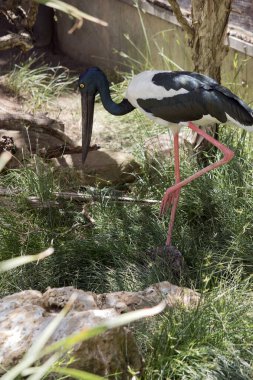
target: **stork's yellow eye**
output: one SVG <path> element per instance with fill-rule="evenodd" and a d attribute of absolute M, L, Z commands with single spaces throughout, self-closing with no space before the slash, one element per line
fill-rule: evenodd
<path fill-rule="evenodd" d="M 80 88 L 84 88 L 85 86 L 82 82 L 79 86 Z"/>

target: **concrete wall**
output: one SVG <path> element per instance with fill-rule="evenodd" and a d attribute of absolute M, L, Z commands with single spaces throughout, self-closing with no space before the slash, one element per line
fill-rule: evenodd
<path fill-rule="evenodd" d="M 144 35 L 137 10 L 132 6 L 119 0 L 95 0 L 91 1 L 72 0 L 71 3 L 80 9 L 90 14 L 98 17 L 108 22 L 108 27 L 103 27 L 91 22 L 85 21 L 83 27 L 72 35 L 67 33 L 74 22 L 61 13 L 58 18 L 57 26 L 59 46 L 64 52 L 72 57 L 89 64 L 95 64 L 110 69 L 121 63 L 120 67 L 124 61 L 118 54 L 115 54 L 115 50 L 122 51 L 137 59 L 142 59 L 123 35 L 128 34 L 133 42 L 141 51 L 145 51 L 146 47 Z M 184 41 L 184 37 L 181 32 L 179 35 L 176 27 L 163 20 L 145 13 L 143 16 L 152 50 L 152 61 L 156 67 L 161 67 L 161 61 L 157 53 L 157 49 L 155 48 L 153 36 L 161 31 L 170 29 L 171 31 L 166 33 L 166 39 L 158 35 L 154 38 L 164 49 L 165 54 L 174 59 L 174 58 L 184 66 L 190 64 L 190 57 L 188 49 L 183 49 Z M 178 41 L 183 48 L 178 49 Z"/>
<path fill-rule="evenodd" d="M 143 30 L 137 8 L 132 6 L 130 0 L 95 0 L 91 1 L 75 0 L 68 1 L 85 12 L 102 19 L 108 22 L 108 28 L 85 20 L 81 29 L 76 31 L 72 34 L 68 34 L 68 30 L 73 26 L 73 20 L 62 14 L 58 14 L 57 31 L 58 45 L 63 52 L 75 59 L 83 63 L 84 67 L 92 65 L 98 66 L 104 69 L 107 73 L 111 73 L 115 68 L 122 69 L 126 68 L 126 63 L 128 63 L 128 59 L 121 56 L 114 51 L 121 51 L 133 58 L 142 62 L 146 61 L 137 51 L 137 49 L 141 51 L 146 55 L 147 47 Z M 192 66 L 190 52 L 185 35 L 178 26 L 170 22 L 166 21 L 166 13 L 163 18 L 152 15 L 146 12 L 142 14 L 151 51 L 150 55 L 153 67 L 160 69 L 164 68 L 164 61 L 159 54 L 159 49 L 170 59 L 175 62 L 184 69 L 191 70 Z M 233 77 L 236 72 L 236 63 L 235 54 L 238 58 L 238 62 L 237 69 L 240 65 L 240 69 L 236 79 L 243 95 L 244 90 L 248 84 L 253 94 L 253 59 L 240 52 L 230 49 L 229 55 L 225 60 L 223 67 L 223 82 L 235 81 Z M 137 48 L 134 48 L 131 44 L 123 35 L 128 34 L 133 43 Z M 170 69 L 176 69 L 172 65 Z M 244 87 L 240 86 L 243 82 Z"/>

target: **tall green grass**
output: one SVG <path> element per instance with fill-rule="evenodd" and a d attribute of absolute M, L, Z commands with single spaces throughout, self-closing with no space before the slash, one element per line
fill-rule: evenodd
<path fill-rule="evenodd" d="M 6 75 L 4 83 L 7 88 L 18 97 L 25 100 L 25 107 L 30 111 L 38 111 L 43 106 L 49 105 L 52 100 L 59 96 L 67 94 L 71 89 L 76 81 L 76 78 L 72 75 L 68 69 L 60 65 L 53 67 L 51 67 L 42 61 L 42 57 L 31 56 L 28 60 L 20 64 L 16 64 L 13 71 L 12 71 Z"/>
<path fill-rule="evenodd" d="M 253 213 L 252 176 L 252 154 L 250 150 L 251 143 L 248 137 L 244 136 L 244 148 L 240 151 L 243 132 L 237 131 L 228 135 L 228 129 L 224 128 L 222 140 L 237 152 L 231 163 L 202 177 L 183 189 L 181 194 L 173 238 L 173 242 L 184 255 L 189 271 L 183 279 L 174 278 L 166 259 L 153 260 L 148 253 L 152 248 L 164 245 L 169 218 L 169 214 L 164 218 L 159 218 L 159 205 L 143 206 L 135 204 L 115 204 L 103 198 L 88 208 L 95 221 L 94 228 L 87 227 L 87 221 L 82 215 L 80 205 L 62 199 L 57 207 L 50 206 L 43 209 L 31 209 L 25 200 L 28 195 L 38 196 L 42 203 L 50 200 L 55 201 L 54 191 L 65 190 L 74 190 L 66 185 L 63 187 L 59 177 L 53 174 L 52 168 L 37 160 L 21 169 L 11 171 L 2 177 L 2 184 L 19 191 L 19 196 L 14 198 L 8 207 L 2 205 L 0 232 L 1 242 L 0 253 L 3 258 L 20 254 L 28 254 L 45 249 L 53 239 L 56 251 L 54 257 L 49 258 L 36 269 L 37 276 L 30 276 L 34 269 L 32 264 L 25 277 L 24 273 L 15 274 L 14 287 L 2 283 L 3 293 L 26 287 L 34 287 L 43 290 L 49 285 L 58 286 L 73 284 L 87 290 L 104 291 L 141 289 L 153 282 L 169 279 L 187 285 L 193 284 L 200 289 L 207 275 L 212 272 L 211 286 L 219 281 L 228 265 L 235 267 L 242 265 L 245 276 L 252 271 L 252 221 Z M 136 177 L 136 182 L 128 187 L 128 191 L 133 197 L 161 199 L 164 192 L 174 181 L 173 162 L 167 158 L 150 161 L 139 151 L 139 160 L 142 172 Z M 188 159 L 185 151 L 181 154 L 182 179 L 199 169 L 195 158 Z M 212 159 L 217 161 L 221 156 L 217 152 Z"/>
<path fill-rule="evenodd" d="M 250 279 L 241 282 L 240 268 L 232 273 L 228 270 L 217 286 L 210 291 L 206 292 L 201 304 L 196 310 L 174 310 L 165 314 L 156 325 L 152 325 L 152 338 L 146 336 L 146 346 L 149 353 L 144 378 L 152 380 L 173 379 L 202 379 L 219 380 L 223 379 L 250 380 L 253 376 L 253 345 L 252 318 L 253 314 L 252 303 L 252 296 Z"/>

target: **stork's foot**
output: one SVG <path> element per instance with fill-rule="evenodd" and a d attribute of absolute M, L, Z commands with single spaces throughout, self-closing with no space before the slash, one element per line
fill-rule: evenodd
<path fill-rule="evenodd" d="M 183 256 L 181 252 L 175 247 L 171 245 L 164 245 L 166 246 L 157 247 L 149 250 L 149 255 L 150 255 L 152 259 L 156 260 L 157 256 L 165 260 L 168 264 L 173 274 L 177 276 L 178 277 L 180 277 L 185 268 L 185 264 Z"/>
<path fill-rule="evenodd" d="M 173 203 L 177 202 L 179 197 L 180 191 L 181 190 L 176 190 L 176 191 L 171 188 L 170 188 L 168 189 L 167 189 L 163 197 L 160 208 L 160 216 L 164 215 L 167 211 L 169 207 L 173 205 Z"/>

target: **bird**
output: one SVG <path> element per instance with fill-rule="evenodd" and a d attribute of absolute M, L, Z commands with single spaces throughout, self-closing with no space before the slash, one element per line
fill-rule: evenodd
<path fill-rule="evenodd" d="M 213 79 L 197 72 L 183 71 L 148 70 L 133 76 L 127 88 L 125 96 L 121 102 L 116 103 L 112 100 L 110 92 L 110 84 L 104 72 L 99 67 L 90 67 L 80 75 L 78 83 L 81 95 L 82 123 L 82 158 L 83 164 L 87 156 L 91 140 L 95 97 L 99 93 L 104 108 L 113 115 L 118 116 L 128 114 L 136 108 L 155 122 L 167 127 L 172 131 L 174 143 L 174 158 L 175 184 L 166 190 L 161 203 L 160 214 L 164 215 L 171 206 L 171 213 L 166 242 L 166 246 L 171 247 L 172 235 L 181 188 L 208 172 L 229 162 L 234 156 L 234 152 L 200 128 L 213 122 L 221 124 L 228 123 L 244 129 L 249 132 L 253 132 L 253 111 L 246 103 L 227 88 L 221 85 Z M 216 147 L 223 153 L 222 159 L 203 168 L 183 181 L 180 176 L 179 143 L 179 133 L 181 128 L 186 126 Z"/>

